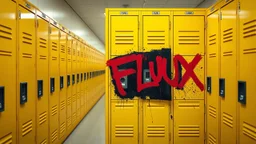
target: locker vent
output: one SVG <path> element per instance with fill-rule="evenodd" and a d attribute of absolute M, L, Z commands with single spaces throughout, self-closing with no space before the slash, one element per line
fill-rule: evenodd
<path fill-rule="evenodd" d="M 65 53 L 65 46 L 63 45 L 61 45 L 61 53 Z"/>
<path fill-rule="evenodd" d="M 73 102 L 76 102 L 76 95 L 74 93 L 73 97 L 72 101 L 73 99 Z"/>
<path fill-rule="evenodd" d="M 47 112 L 46 111 L 42 113 L 39 115 L 39 125 L 42 125 L 45 121 L 46 123 L 47 117 Z"/>
<path fill-rule="evenodd" d="M 47 48 L 47 40 L 42 38 L 39 38 L 39 47 L 42 48 Z"/>
<path fill-rule="evenodd" d="M 22 34 L 22 42 L 26 44 L 32 45 L 32 35 L 28 33 L 24 32 Z"/>
<path fill-rule="evenodd" d="M 57 51 L 57 43 L 53 42 L 52 43 L 52 49 L 53 51 Z"/>
<path fill-rule="evenodd" d="M 180 125 L 178 129 L 178 133 L 179 137 L 199 137 L 200 135 L 200 126 L 198 125 Z"/>
<path fill-rule="evenodd" d="M 71 60 L 72 59 L 68 58 L 68 62 L 71 62 Z"/>
<path fill-rule="evenodd" d="M 255 140 L 256 142 L 256 127 L 248 123 L 244 122 L 243 125 L 243 134 Z"/>
<path fill-rule="evenodd" d="M 134 137 L 134 126 L 130 125 L 116 125 L 115 128 L 115 137 Z"/>
<path fill-rule="evenodd" d="M 67 120 L 67 127 L 70 127 L 71 125 L 71 117 L 68 117 Z"/>
<path fill-rule="evenodd" d="M 66 108 L 66 104 L 65 101 L 66 100 L 62 101 L 60 106 L 61 110 L 65 109 Z"/>
<path fill-rule="evenodd" d="M 32 120 L 31 120 L 27 122 L 22 125 L 22 136 L 24 137 L 25 136 L 33 130 L 32 125 L 33 127 Z"/>
<path fill-rule="evenodd" d="M 40 56 L 41 61 L 42 60 L 46 60 L 47 58 L 47 56 L 41 55 Z"/>
<path fill-rule="evenodd" d="M 232 56 L 233 54 L 233 52 L 231 51 L 226 51 L 228 52 L 223 52 L 223 56 Z"/>
<path fill-rule="evenodd" d="M 12 40 L 12 28 L 5 26 L 0 24 L 0 38 L 9 39 L 7 40 Z"/>
<path fill-rule="evenodd" d="M 52 55 L 52 60 L 57 60 L 57 57 L 53 57 Z"/>
<path fill-rule="evenodd" d="M 32 54 L 26 53 L 22 53 L 22 57 L 25 58 L 32 58 Z"/>
<path fill-rule="evenodd" d="M 217 56 L 216 53 L 210 53 L 209 56 L 209 58 L 215 58 Z"/>
<path fill-rule="evenodd" d="M 209 142 L 207 143 L 212 144 L 216 144 L 217 142 L 217 140 L 216 139 L 213 135 L 209 134 Z"/>
<path fill-rule="evenodd" d="M 68 97 L 67 100 L 67 104 L 68 106 L 71 105 L 71 97 Z"/>
<path fill-rule="evenodd" d="M 0 50 L 0 56 L 12 56 L 12 52 L 8 51 Z"/>
<path fill-rule="evenodd" d="M 134 43 L 134 35 L 133 37 L 134 31 L 115 31 L 115 44 L 118 45 L 133 45 Z"/>
<path fill-rule="evenodd" d="M 223 123 L 228 126 L 232 128 L 233 128 L 233 117 L 230 115 L 224 112 L 223 115 Z"/>
<path fill-rule="evenodd" d="M 214 118 L 218 117 L 217 116 L 217 112 L 216 108 L 210 105 L 209 108 L 209 115 L 213 117 Z"/>
<path fill-rule="evenodd" d="M 178 107 L 184 109 L 199 109 L 200 107 L 200 102 L 198 101 L 179 101 Z"/>
<path fill-rule="evenodd" d="M 244 38 L 248 38 L 251 37 L 256 36 L 256 19 L 255 19 L 253 20 L 252 20 L 243 24 L 243 36 Z"/>
<path fill-rule="evenodd" d="M 200 31 L 179 31 L 179 45 L 199 45 L 200 43 L 200 35 L 199 37 Z"/>
<path fill-rule="evenodd" d="M 163 104 L 157 103 L 156 104 L 148 103 L 147 106 L 149 108 L 165 108 L 165 106 Z"/>
<path fill-rule="evenodd" d="M 164 45 L 165 43 L 165 31 L 161 31 L 153 30 L 154 31 L 150 30 L 152 31 L 147 31 L 147 36 L 148 34 L 147 39 L 147 44 L 150 45 Z"/>
<path fill-rule="evenodd" d="M 61 61 L 65 61 L 65 58 L 61 58 Z"/>
<path fill-rule="evenodd" d="M 209 43 L 208 41 L 209 45 L 215 45 L 217 41 L 216 42 L 217 37 L 216 39 L 216 34 L 212 34 L 214 35 L 209 36 Z"/>
<path fill-rule="evenodd" d="M 58 110 L 58 109 L 57 105 L 56 105 L 52 107 L 52 116 L 56 115 Z"/>
<path fill-rule="evenodd" d="M 75 124 L 76 120 L 76 113 L 77 112 L 73 113 L 72 119 L 72 123 L 73 121 Z"/>
<path fill-rule="evenodd" d="M 133 108 L 134 106 L 134 104 L 130 103 L 119 103 L 115 104 L 115 107 L 118 108 Z"/>
<path fill-rule="evenodd" d="M 47 144 L 47 139 L 45 139 L 39 144 Z"/>
<path fill-rule="evenodd" d="M 233 41 L 233 28 L 229 28 L 231 29 L 227 29 L 223 31 L 223 43 L 225 43 Z"/>
<path fill-rule="evenodd" d="M 51 135 L 51 139 L 52 143 L 56 140 L 57 140 L 58 136 L 58 130 L 56 129 Z"/>
<path fill-rule="evenodd" d="M 66 124 L 67 123 L 63 122 L 60 127 L 60 134 L 63 134 L 65 132 L 66 128 Z"/>
<path fill-rule="evenodd" d="M 245 49 L 243 50 L 243 54 L 251 54 L 256 53 L 256 48 L 248 48 L 250 49 Z"/>
<path fill-rule="evenodd" d="M 68 55 L 71 55 L 71 49 L 72 48 L 68 47 Z"/>
<path fill-rule="evenodd" d="M 165 126 L 163 125 L 149 125 L 147 128 L 147 137 L 165 137 Z"/>
<path fill-rule="evenodd" d="M 0 144 L 11 144 L 12 142 L 12 133 L 10 133 L 0 138 Z"/>

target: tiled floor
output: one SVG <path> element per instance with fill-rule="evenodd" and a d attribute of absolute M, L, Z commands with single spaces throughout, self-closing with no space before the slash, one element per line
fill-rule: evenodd
<path fill-rule="evenodd" d="M 93 108 L 81 122 L 77 127 L 67 139 L 64 143 L 65 144 L 105 144 L 105 96 L 103 96 Z"/>

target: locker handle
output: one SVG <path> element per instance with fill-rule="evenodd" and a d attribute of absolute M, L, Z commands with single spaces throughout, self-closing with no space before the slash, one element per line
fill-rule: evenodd
<path fill-rule="evenodd" d="M 238 81 L 238 102 L 240 102 L 242 104 L 246 104 L 246 82 L 244 81 Z"/>
<path fill-rule="evenodd" d="M 70 84 L 70 75 L 68 75 L 67 78 L 67 85 L 69 88 Z"/>
<path fill-rule="evenodd" d="M 81 83 L 83 80 L 83 73 L 81 73 Z"/>
<path fill-rule="evenodd" d="M 55 78 L 50 78 L 50 91 L 52 94 L 55 90 Z"/>
<path fill-rule="evenodd" d="M 43 95 L 43 80 L 38 80 L 38 98 L 42 97 Z"/>
<path fill-rule="evenodd" d="M 75 75 L 73 73 L 72 78 L 72 85 L 76 84 L 75 83 Z"/>
<path fill-rule="evenodd" d="M 207 92 L 210 93 L 211 93 L 211 77 L 207 77 Z"/>
<path fill-rule="evenodd" d="M 84 73 L 84 82 L 86 79 L 86 73 Z"/>
<path fill-rule="evenodd" d="M 27 82 L 22 82 L 24 83 L 20 83 L 20 104 L 25 104 L 27 101 L 27 84 L 28 86 Z"/>
<path fill-rule="evenodd" d="M 178 62 L 178 65 L 179 77 L 178 83 L 180 83 L 182 79 L 182 67 L 180 62 Z M 182 88 L 178 88 L 178 87 L 175 89 L 182 90 L 184 89 Z"/>
<path fill-rule="evenodd" d="M 5 101 L 4 103 L 5 99 L 4 101 L 5 94 L 5 91 L 3 90 L 5 90 L 3 86 L 1 86 L 0 89 L 0 112 L 3 112 L 5 109 Z"/>
<path fill-rule="evenodd" d="M 64 77 L 62 76 L 60 76 L 60 89 L 63 89 L 64 87 Z"/>
<path fill-rule="evenodd" d="M 219 96 L 224 97 L 225 97 L 225 79 L 224 78 L 220 78 L 219 81 Z"/>
<path fill-rule="evenodd" d="M 77 83 L 79 83 L 79 74 L 77 74 Z"/>
<path fill-rule="evenodd" d="M 146 83 L 151 82 L 151 78 L 149 69 L 144 69 L 143 72 L 143 83 Z"/>

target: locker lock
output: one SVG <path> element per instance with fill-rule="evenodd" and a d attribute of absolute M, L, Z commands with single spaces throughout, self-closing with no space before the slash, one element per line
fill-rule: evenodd
<path fill-rule="evenodd" d="M 70 86 L 70 75 L 68 75 L 67 78 L 67 86 Z"/>
<path fill-rule="evenodd" d="M 125 89 L 129 88 L 128 87 L 128 83 L 127 76 L 126 76 L 124 77 L 123 77 L 120 79 L 122 87 Z"/>
<path fill-rule="evenodd" d="M 27 101 L 27 82 L 22 82 L 24 83 L 20 83 L 20 104 L 25 104 Z"/>
<path fill-rule="evenodd" d="M 207 77 L 207 92 L 210 93 L 211 93 L 211 88 L 212 90 L 211 85 L 211 77 Z"/>
<path fill-rule="evenodd" d="M 220 80 L 219 78 L 219 96 L 224 97 L 225 97 L 225 79 L 221 78 Z"/>
<path fill-rule="evenodd" d="M 63 89 L 64 87 L 64 77 L 62 76 L 60 76 L 60 89 Z"/>
<path fill-rule="evenodd" d="M 2 85 L 0 88 L 0 112 L 3 112 L 5 107 L 4 104 L 4 94 L 5 96 L 4 88 Z"/>
<path fill-rule="evenodd" d="M 151 82 L 151 78 L 149 69 L 144 69 L 143 72 L 143 82 L 146 83 Z"/>
<path fill-rule="evenodd" d="M 76 84 L 75 83 L 75 75 L 73 73 L 72 78 L 72 85 Z"/>
<path fill-rule="evenodd" d="M 246 82 L 242 81 L 239 81 L 238 84 L 238 102 L 240 102 L 242 104 L 246 104 Z"/>
<path fill-rule="evenodd" d="M 38 80 L 38 98 L 42 97 L 43 95 L 43 80 Z"/>
<path fill-rule="evenodd" d="M 50 91 L 52 94 L 55 90 L 55 78 L 50 78 Z"/>

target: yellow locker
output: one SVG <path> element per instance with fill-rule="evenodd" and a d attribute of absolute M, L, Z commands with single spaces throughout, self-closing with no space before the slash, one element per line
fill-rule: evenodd
<path fill-rule="evenodd" d="M 172 132 L 170 130 L 170 121 L 169 123 L 170 117 L 170 101 L 152 100 L 147 100 L 143 101 L 143 144 L 169 144 L 171 139 L 171 137 L 170 137 Z"/>
<path fill-rule="evenodd" d="M 255 95 L 256 77 L 255 71 L 256 69 L 255 60 L 256 62 L 256 36 L 255 32 L 256 28 L 256 14 L 254 0 L 240 0 L 239 22 L 239 26 L 240 30 L 239 29 L 240 43 L 239 50 L 238 73 L 238 90 L 239 112 L 240 117 L 239 120 L 239 142 L 237 143 L 244 144 L 256 144 L 256 120 L 255 113 L 256 105 L 255 103 L 256 99 Z"/>
<path fill-rule="evenodd" d="M 59 123 L 60 137 L 61 139 L 64 135 L 66 131 L 66 122 L 67 118 L 66 115 L 67 111 L 66 107 L 67 103 L 67 82 L 66 84 L 67 78 L 67 42 L 67 36 L 66 31 L 64 27 L 61 27 L 60 36 L 60 72 L 60 93 L 59 97 L 60 101 L 59 100 L 60 110 L 60 118 Z"/>
<path fill-rule="evenodd" d="M 80 96 L 81 92 L 81 81 L 80 77 L 81 65 L 80 61 L 81 59 L 80 60 L 81 54 L 80 47 L 80 43 L 81 42 L 77 41 L 77 67 L 76 72 L 77 84 L 76 88 L 77 104 L 77 119 L 80 120 L 81 112 L 81 108 L 80 110 L 81 106 L 81 94 Z"/>
<path fill-rule="evenodd" d="M 84 46 L 82 42 L 80 44 L 81 50 L 80 48 L 81 53 L 80 62 L 81 62 L 80 66 L 81 68 L 80 72 L 81 86 L 81 95 L 80 93 L 81 97 L 81 117 L 82 115 L 81 119 L 84 115 L 84 95 L 85 97 L 84 92 Z"/>
<path fill-rule="evenodd" d="M 84 81 L 85 87 L 84 86 L 85 90 L 84 92 L 85 94 L 84 102 L 85 106 L 85 112 L 87 115 L 88 107 L 87 103 L 88 95 L 88 91 L 87 87 L 89 86 L 87 86 L 88 80 L 88 74 L 87 76 L 88 70 L 87 66 L 88 64 L 87 65 L 88 57 L 88 52 L 87 48 L 88 50 L 87 44 L 85 44 L 84 53 L 84 64 L 85 70 L 84 68 L 84 73 L 85 83 Z"/>
<path fill-rule="evenodd" d="M 67 94 L 67 111 L 66 115 L 67 119 L 67 128 L 69 131 L 70 133 L 71 127 L 72 121 L 71 123 L 72 115 L 72 111 L 71 107 L 72 103 L 72 86 L 71 88 L 72 84 L 72 65 L 71 67 L 72 61 L 72 38 L 69 34 L 68 36 L 67 47 L 67 79 L 66 77 L 67 81 L 67 89 L 66 87 Z"/>
<path fill-rule="evenodd" d="M 177 144 L 204 144 L 204 100 L 175 100 L 174 105 L 174 110 L 175 108 L 174 115 L 174 120 L 175 118 L 174 125 L 174 143 Z"/>
<path fill-rule="evenodd" d="M 16 10 L 17 6 L 15 1 L 3 0 L 0 6 L 0 14 L 6 14 L 14 16 L 12 17 L 5 17 L 1 16 L 0 19 L 0 62 L 1 67 L 0 74 L 0 128 L 1 126 L 0 135 L 0 143 L 17 143 L 17 134 L 16 130 L 17 126 L 16 119 L 16 100 L 17 102 L 16 93 L 16 84 L 17 70 L 16 66 L 17 48 L 17 43 L 16 41 L 17 37 L 16 26 L 17 28 L 16 14 Z"/>
<path fill-rule="evenodd" d="M 139 107 L 138 100 L 111 100 L 111 113 L 110 111 L 111 126 L 110 131 L 111 129 L 110 135 L 111 133 L 111 144 L 139 144 L 138 140 L 139 136 L 139 125 L 138 127 L 139 120 L 138 112 L 139 114 Z"/>
<path fill-rule="evenodd" d="M 37 11 L 37 47 L 36 51 L 37 59 L 37 64 L 36 69 L 37 67 L 37 94 L 36 92 L 37 100 L 37 112 L 36 116 L 37 122 L 37 143 L 48 143 L 49 139 L 48 127 L 49 123 L 49 109 L 48 111 L 49 105 L 48 106 L 49 96 L 49 56 L 48 58 L 49 50 L 49 18 L 43 13 L 38 10 Z"/>
<path fill-rule="evenodd" d="M 195 55 L 197 54 L 204 55 L 204 29 L 205 23 L 204 25 L 205 20 L 203 14 L 201 17 L 200 15 L 196 16 L 189 16 L 183 15 L 185 16 L 179 15 L 180 16 L 175 15 L 174 18 L 174 54 L 187 55 Z"/>
<path fill-rule="evenodd" d="M 36 106 L 35 104 L 36 100 L 36 66 L 35 68 L 36 62 L 36 45 L 35 43 L 36 39 L 35 34 L 36 36 L 35 21 L 35 13 L 34 15 L 35 9 L 29 4 L 23 4 L 26 6 L 20 5 L 18 9 L 19 21 L 19 46 L 18 69 L 18 103 L 17 101 L 18 109 L 18 125 L 19 143 L 35 143 L 36 132 L 35 130 L 36 122 L 35 118 Z"/>
<path fill-rule="evenodd" d="M 111 55 L 121 55 L 126 54 L 132 51 L 138 51 L 138 37 L 139 19 L 138 12 L 134 11 L 126 11 L 124 12 L 119 12 L 113 13 L 110 18 L 111 23 L 112 23 L 110 27 L 111 35 L 110 37 L 111 41 L 110 45 L 111 49 Z M 124 15 L 120 15 L 120 13 L 122 14 Z M 129 24 L 129 25 L 126 24 L 130 23 Z"/>
<path fill-rule="evenodd" d="M 153 49 L 159 49 L 166 48 L 170 48 L 170 36 L 171 24 L 170 11 L 143 11 L 142 14 L 143 26 L 143 31 L 142 35 L 143 35 L 142 41 L 143 44 L 142 51 L 149 51 Z"/>
<path fill-rule="evenodd" d="M 216 11 L 207 17 L 207 61 L 206 65 L 207 65 L 206 72 L 207 70 L 206 78 L 207 82 L 206 83 L 206 87 L 207 107 L 206 111 L 207 115 L 207 141 L 208 143 L 212 143 L 214 144 L 219 142 L 219 131 L 220 133 L 219 126 L 219 98 L 218 93 L 219 87 L 218 83 L 219 83 L 219 35 L 219 11 Z"/>
<path fill-rule="evenodd" d="M 185 85 L 183 89 L 178 89 L 174 88 L 174 99 L 204 99 L 204 95 L 205 91 L 201 91 L 197 85 L 195 83 L 192 78 L 190 78 Z M 202 56 L 202 58 L 198 64 L 196 66 L 194 70 L 194 72 L 198 78 L 199 78 L 200 82 L 204 84 L 205 74 L 205 63 L 204 56 Z M 185 60 L 189 63 L 194 59 L 194 56 L 183 56 Z M 182 69 L 182 74 L 183 76 L 186 71 L 183 66 Z"/>
<path fill-rule="evenodd" d="M 59 42 L 60 32 L 58 28 L 58 24 L 52 20 L 51 19 L 50 30 L 50 37 L 49 64 L 49 79 L 50 87 L 49 94 L 50 92 L 49 99 L 50 121 L 50 143 L 54 143 L 58 142 L 59 136 L 59 111 L 60 107 L 59 103 L 60 81 L 59 74 L 60 76 L 59 61 L 59 56 L 60 46 Z"/>
<path fill-rule="evenodd" d="M 72 42 L 72 49 L 71 47 L 72 51 L 72 79 L 71 77 L 72 81 L 72 121 L 73 127 L 75 123 L 76 125 L 77 119 L 77 105 L 76 98 L 77 100 L 77 95 L 76 90 L 77 92 L 76 85 L 76 79 L 77 63 L 77 51 L 76 53 L 77 43 L 76 41 L 73 37 Z"/>

